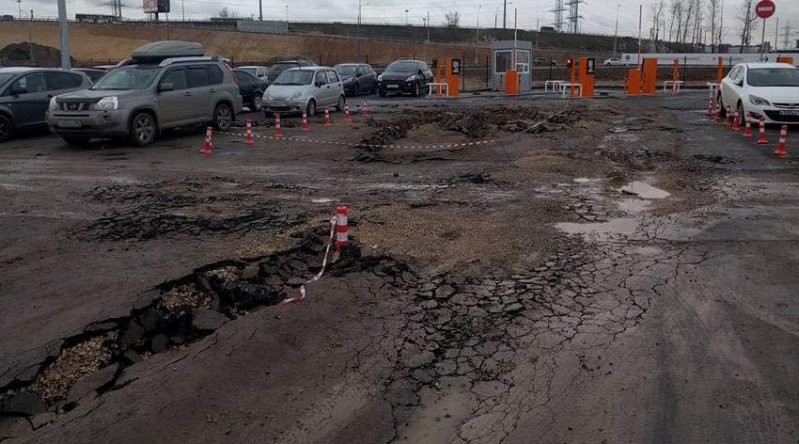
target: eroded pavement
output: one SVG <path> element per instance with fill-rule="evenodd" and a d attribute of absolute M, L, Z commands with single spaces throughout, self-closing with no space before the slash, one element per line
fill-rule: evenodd
<path fill-rule="evenodd" d="M 454 442 L 458 443 L 601 442 L 795 442 L 799 436 L 797 314 L 795 165 L 710 122 L 702 113 L 703 93 L 674 98 L 608 99 L 578 104 L 538 100 L 502 107 L 489 101 L 427 108 L 381 109 L 351 125 L 305 135 L 289 120 L 288 135 L 336 143 L 270 141 L 268 123 L 260 122 L 256 148 L 246 148 L 237 132 L 218 136 L 211 159 L 195 155 L 199 134 L 173 138 L 141 151 L 107 146 L 76 152 L 47 137 L 51 151 L 41 163 L 28 139 L 6 152 L 4 197 L 10 204 L 1 224 L 32 237 L 9 235 L 3 239 L 4 313 L 20 313 L 3 324 L 0 440 L 27 442 Z M 330 214 L 337 202 L 350 206 L 352 244 L 299 304 L 275 305 L 319 271 Z M 81 281 L 69 277 L 101 266 L 106 275 Z M 59 270 L 25 251 L 63 261 Z M 39 291 L 31 308 L 27 295 Z"/>

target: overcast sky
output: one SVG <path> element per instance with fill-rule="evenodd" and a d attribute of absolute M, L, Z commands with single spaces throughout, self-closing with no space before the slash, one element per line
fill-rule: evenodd
<path fill-rule="evenodd" d="M 404 24 L 407 18 L 411 24 L 421 25 L 429 10 L 432 25 L 441 25 L 445 13 L 451 10 L 460 12 L 462 26 L 474 27 L 479 16 L 479 27 L 492 27 L 497 16 L 498 26 L 502 26 L 502 0 L 406 0 L 402 1 L 382 0 L 363 0 L 362 14 L 364 23 L 387 23 Z M 580 5 L 581 27 L 584 32 L 613 35 L 614 31 L 617 8 L 620 3 L 619 34 L 637 36 L 639 4 L 644 6 L 644 37 L 652 23 L 649 14 L 650 6 L 657 0 L 586 0 Z M 263 0 L 265 19 L 285 20 L 287 13 L 289 20 L 306 21 L 334 21 L 354 22 L 357 17 L 358 0 Z M 180 19 L 184 13 L 187 19 L 206 19 L 216 13 L 224 4 L 241 16 L 258 15 L 258 0 L 172 0 L 172 18 Z M 508 27 L 513 28 L 513 8 L 518 7 L 519 29 L 535 29 L 537 21 L 543 26 L 552 24 L 554 17 L 551 11 L 556 0 L 515 0 L 508 3 Z M 781 29 L 789 19 L 795 28 L 792 38 L 794 42 L 799 38 L 799 0 L 775 0 Z M 68 12 L 71 18 L 76 13 L 90 13 L 111 14 L 110 0 L 67 0 Z M 723 0 L 725 4 L 725 41 L 736 43 L 735 35 L 741 23 L 735 18 L 740 15 L 741 5 L 745 0 Z M 22 0 L 21 5 L 27 15 L 33 10 L 35 15 L 55 17 L 57 13 L 56 0 Z M 123 12 L 126 17 L 143 18 L 142 0 L 124 0 L 126 5 Z M 17 2 L 13 0 L 0 0 L 0 14 L 18 14 Z M 776 21 L 772 18 L 766 23 L 766 40 L 773 40 Z M 761 41 L 759 28 L 753 39 L 755 43 Z"/>

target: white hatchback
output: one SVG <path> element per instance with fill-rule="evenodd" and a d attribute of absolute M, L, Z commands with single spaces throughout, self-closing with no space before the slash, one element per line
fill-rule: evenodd
<path fill-rule="evenodd" d="M 766 123 L 779 124 L 799 124 L 799 70 L 790 64 L 778 63 L 743 63 L 735 66 L 722 81 L 719 96 L 721 101 L 722 113 L 725 113 L 728 105 L 732 110 L 738 109 L 740 122 L 744 124 L 747 111 L 756 122 L 763 116 Z"/>
<path fill-rule="evenodd" d="M 333 107 L 340 111 L 345 107 L 345 95 L 342 82 L 337 72 L 331 68 L 314 66 L 310 67 L 294 68 L 283 71 L 267 89 L 263 96 L 262 105 L 265 113 L 301 113 L 305 111 L 308 117 L 314 116 L 318 109 Z"/>

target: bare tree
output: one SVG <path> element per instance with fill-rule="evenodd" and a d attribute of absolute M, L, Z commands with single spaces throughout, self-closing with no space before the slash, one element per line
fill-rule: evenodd
<path fill-rule="evenodd" d="M 445 25 L 450 28 L 458 28 L 460 21 L 460 13 L 456 11 L 450 11 L 445 14 Z"/>
<path fill-rule="evenodd" d="M 694 9 L 696 4 L 695 0 L 686 0 L 688 1 L 687 5 L 687 9 L 684 16 L 683 31 L 681 42 L 683 44 L 687 42 L 688 33 L 692 26 L 691 25 L 693 17 Z"/>
<path fill-rule="evenodd" d="M 217 16 L 221 18 L 233 18 L 237 17 L 237 13 L 236 11 L 231 9 L 226 6 L 224 6 L 217 12 Z"/>
<path fill-rule="evenodd" d="M 659 46 L 658 44 L 660 36 L 661 18 L 665 5 L 665 1 L 657 1 L 652 4 L 650 12 L 652 17 L 652 35 L 651 37 L 653 41 L 653 52 L 659 52 Z"/>
<path fill-rule="evenodd" d="M 757 18 L 754 13 L 753 0 L 744 0 L 742 6 L 741 12 L 738 18 L 741 24 L 741 44 L 742 48 L 750 45 L 753 30 L 757 29 Z"/>
<path fill-rule="evenodd" d="M 710 41 L 711 51 L 713 51 L 716 44 L 716 27 L 719 16 L 720 6 L 721 0 L 707 0 L 707 11 L 709 15 L 708 18 L 708 30 L 710 34 Z"/>

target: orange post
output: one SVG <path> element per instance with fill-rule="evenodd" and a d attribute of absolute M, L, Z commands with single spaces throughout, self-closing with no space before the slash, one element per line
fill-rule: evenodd
<path fill-rule="evenodd" d="M 673 81 L 672 90 L 672 94 L 676 95 L 676 94 L 678 90 L 678 83 L 680 78 L 679 75 L 679 59 L 675 58 L 673 63 L 672 74 L 672 83 Z"/>
<path fill-rule="evenodd" d="M 723 67 L 724 69 L 723 57 L 718 57 L 717 60 L 717 79 L 716 83 L 720 85 L 722 81 L 723 77 Z"/>
<path fill-rule="evenodd" d="M 778 62 L 776 63 L 785 63 L 793 65 L 794 61 L 794 58 L 791 56 L 778 56 L 776 61 Z"/>
<path fill-rule="evenodd" d="M 506 95 L 514 95 L 518 94 L 518 72 L 515 70 L 506 70 L 505 80 L 506 86 L 505 84 Z"/>
<path fill-rule="evenodd" d="M 657 59 L 651 58 L 644 58 L 643 61 L 642 86 L 642 94 L 655 94 L 657 87 Z"/>
<path fill-rule="evenodd" d="M 576 79 L 575 72 L 576 74 L 576 63 L 573 63 L 571 67 L 571 79 L 570 84 L 571 82 L 570 89 L 570 97 L 574 97 L 575 95 L 575 90 L 574 86 Z"/>
<path fill-rule="evenodd" d="M 582 91 L 582 97 L 592 97 L 594 94 L 594 76 L 593 71 L 595 67 L 595 60 L 587 57 L 582 57 L 579 59 L 578 74 L 578 81 L 582 86 L 581 93 Z"/>
<path fill-rule="evenodd" d="M 641 73 L 640 69 L 637 68 L 633 69 L 629 69 L 627 75 L 626 90 L 627 94 L 632 95 L 636 95 L 641 94 Z"/>

